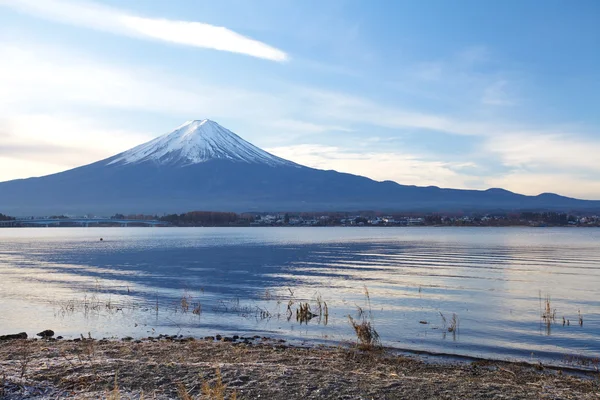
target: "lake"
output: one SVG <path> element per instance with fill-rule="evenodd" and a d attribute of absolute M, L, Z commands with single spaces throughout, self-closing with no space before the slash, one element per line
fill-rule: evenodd
<path fill-rule="evenodd" d="M 357 340 L 349 319 L 370 321 L 380 335 L 383 344 L 398 349 L 490 358 L 569 365 L 586 368 L 597 368 L 600 355 L 600 229 L 554 228 L 376 228 L 372 227 L 284 228 L 0 228 L 0 335 L 25 331 L 31 335 L 48 328 L 65 337 L 142 337 L 170 334 L 201 336 L 220 334 L 260 335 L 310 343 L 349 343 Z M 296 309 L 307 302 L 314 316 L 308 320 L 297 321 Z"/>

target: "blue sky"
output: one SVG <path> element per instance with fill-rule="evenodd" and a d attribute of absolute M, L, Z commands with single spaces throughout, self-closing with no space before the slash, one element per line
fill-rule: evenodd
<path fill-rule="evenodd" d="M 500 187 L 527 194 L 550 192 L 600 200 L 600 3 L 596 1 L 348 1 L 126 1 L 0 0 L 0 180 L 45 175 L 105 158 L 171 130 L 187 120 L 211 118 L 251 142 L 278 155 L 309 166 L 354 173 L 405 184 L 478 189 Z"/>

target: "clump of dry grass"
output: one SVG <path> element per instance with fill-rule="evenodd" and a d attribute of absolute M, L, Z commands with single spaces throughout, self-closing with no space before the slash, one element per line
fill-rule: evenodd
<path fill-rule="evenodd" d="M 92 337 L 91 333 L 89 331 L 87 339 L 81 334 L 80 346 L 80 350 L 77 354 L 80 364 L 84 364 L 87 362 L 92 369 L 94 376 L 97 376 L 96 359 L 96 348 L 95 341 Z"/>
<path fill-rule="evenodd" d="M 21 340 L 18 349 L 18 362 L 20 373 L 20 378 L 24 377 L 27 371 L 27 368 L 32 359 L 32 350 L 26 340 Z M 2 383 L 2 388 L 4 386 Z"/>
<path fill-rule="evenodd" d="M 459 330 L 460 322 L 459 317 L 454 312 L 449 322 L 448 321 L 442 312 L 439 312 L 440 315 L 442 319 L 444 329 L 456 336 Z"/>
<path fill-rule="evenodd" d="M 0 398 L 3 398 L 5 395 L 6 373 L 2 373 L 0 376 Z"/>
<path fill-rule="evenodd" d="M 192 313 L 196 315 L 200 316 L 202 312 L 202 307 L 201 303 L 196 303 L 193 308 Z"/>
<path fill-rule="evenodd" d="M 189 309 L 190 305 L 190 301 L 191 297 L 187 295 L 183 295 L 180 301 L 180 304 L 182 312 L 187 313 Z"/>
<path fill-rule="evenodd" d="M 292 307 L 292 306 L 294 303 L 295 302 L 291 299 L 290 299 L 287 305 L 287 319 L 289 322 L 293 314 Z"/>
<path fill-rule="evenodd" d="M 546 334 L 550 336 L 551 332 L 552 324 L 556 322 L 556 309 L 553 309 L 551 303 L 551 299 L 548 294 L 542 302 L 541 290 L 540 292 L 540 317 L 545 327 Z M 567 322 L 568 326 L 570 324 L 568 320 Z M 563 326 L 564 324 L 564 317 L 563 319 Z"/>
<path fill-rule="evenodd" d="M 184 384 L 180 382 L 176 384 L 177 388 L 177 393 L 180 400 L 194 400 L 193 398 L 187 390 Z"/>
<path fill-rule="evenodd" d="M 452 333 L 458 332 L 459 326 L 459 319 L 458 317 L 454 312 L 450 321 L 450 325 L 448 327 L 448 331 Z"/>
<path fill-rule="evenodd" d="M 308 324 L 309 321 L 313 318 L 317 316 L 317 314 L 313 313 L 311 310 L 310 304 L 307 302 L 305 303 L 300 303 L 298 308 L 296 310 L 296 320 L 301 324 L 303 323 Z"/>
<path fill-rule="evenodd" d="M 321 294 L 318 294 L 316 299 L 317 309 L 317 314 L 319 318 L 319 322 L 320 324 L 322 320 L 324 325 L 328 325 L 329 311 L 328 306 L 326 301 L 323 300 Z"/>
<path fill-rule="evenodd" d="M 377 348 L 381 346 L 380 337 L 370 321 L 363 319 L 357 322 L 349 314 L 348 318 L 356 334 L 357 338 L 359 342 L 359 347 L 364 350 L 371 350 Z"/>
<path fill-rule="evenodd" d="M 121 400 L 121 395 L 120 390 L 118 384 L 118 373 L 119 372 L 115 373 L 114 384 L 113 389 L 108 392 L 107 395 L 107 400 Z"/>
<path fill-rule="evenodd" d="M 363 291 L 367 304 L 367 310 L 357 305 L 358 313 L 358 319 L 356 320 L 349 315 L 348 316 L 349 321 L 355 332 L 359 345 L 362 350 L 373 350 L 381 347 L 380 336 L 374 327 L 370 296 L 368 289 L 365 284 Z"/>
<path fill-rule="evenodd" d="M 216 400 L 237 400 L 237 392 L 233 391 L 227 398 L 227 386 L 223 383 L 220 369 L 216 368 L 215 372 L 216 378 L 213 384 L 207 381 L 203 381 L 201 389 L 201 396 L 197 399 Z M 194 400 L 194 398 L 182 382 L 178 382 L 176 386 L 177 390 L 177 394 L 180 400 Z"/>
<path fill-rule="evenodd" d="M 541 317 L 546 321 L 554 322 L 556 317 L 556 309 L 552 309 L 551 304 L 551 299 L 549 295 L 547 295 L 544 300 L 543 309 Z"/>
<path fill-rule="evenodd" d="M 212 385 L 208 382 L 204 382 L 202 385 L 202 395 L 208 400 L 226 400 L 227 387 L 222 381 L 221 371 L 217 368 L 215 372 L 216 378 L 215 382 Z M 233 393 L 229 396 L 229 400 L 237 400 L 237 392 L 233 390 Z"/>

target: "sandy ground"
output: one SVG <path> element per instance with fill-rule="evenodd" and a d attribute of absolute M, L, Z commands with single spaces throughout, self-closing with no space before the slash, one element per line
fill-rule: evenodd
<path fill-rule="evenodd" d="M 280 342 L 256 338 L 245 342 L 240 339 L 233 343 L 214 340 L 173 339 L 134 341 L 81 340 L 77 341 L 15 340 L 0 342 L 0 398 L 5 399 L 196 399 L 212 398 L 263 399 L 564 399 L 600 399 L 600 374 L 576 377 L 559 371 L 507 363 L 481 362 L 451 364 L 424 362 L 417 357 L 396 356 L 385 352 L 364 352 L 357 349 L 322 347 L 308 349 L 290 347 Z M 218 386 L 218 372 L 222 377 L 222 385 Z M 213 393 L 208 395 L 209 387 Z"/>

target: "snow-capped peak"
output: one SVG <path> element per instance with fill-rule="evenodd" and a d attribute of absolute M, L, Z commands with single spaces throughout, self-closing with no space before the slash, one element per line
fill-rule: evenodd
<path fill-rule="evenodd" d="M 178 165 L 182 166 L 200 163 L 215 159 L 221 159 L 239 162 L 277 166 L 283 165 L 292 166 L 296 164 L 273 155 L 259 148 L 244 140 L 237 135 L 213 121 L 206 119 L 188 121 L 173 131 L 115 156 L 108 164 L 129 164 L 153 161 L 159 164 Z"/>

